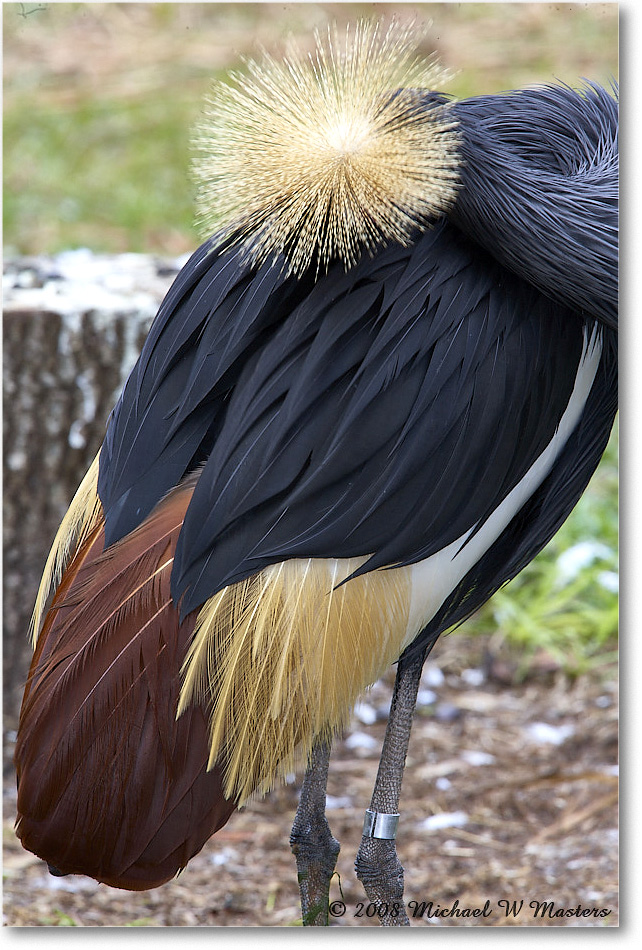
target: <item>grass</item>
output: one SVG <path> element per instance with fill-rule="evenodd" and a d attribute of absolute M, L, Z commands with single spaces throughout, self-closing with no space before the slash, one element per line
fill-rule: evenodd
<path fill-rule="evenodd" d="M 617 509 L 618 485 L 618 433 L 614 431 L 602 461 L 588 489 L 565 524 L 542 552 L 518 576 L 495 595 L 469 625 L 477 632 L 494 634 L 495 642 L 508 642 L 512 654 L 520 657 L 518 674 L 525 674 L 536 653 L 544 654 L 569 673 L 577 674 L 614 660 L 616 656 L 618 628 L 618 532 Z"/>
<path fill-rule="evenodd" d="M 79 102 L 72 115 L 64 108 L 31 109 L 31 127 L 20 130 L 21 117 L 12 111 L 5 119 L 4 136 L 10 140 L 20 138 L 30 162 L 17 163 L 12 175 L 13 187 L 5 195 L 5 233 L 9 244 L 23 254 L 40 247 L 53 252 L 71 247 L 90 246 L 94 251 L 123 252 L 128 250 L 141 252 L 156 247 L 170 253 L 187 249 L 192 212 L 190 188 L 175 169 L 184 167 L 186 161 L 184 137 L 178 122 L 179 105 L 168 114 L 162 103 L 116 102 L 105 98 L 98 103 Z M 159 152 L 163 154 L 163 163 L 156 162 Z"/>
<path fill-rule="evenodd" d="M 255 52 L 257 42 L 271 47 L 289 32 L 304 36 L 334 17 L 340 21 L 373 13 L 373 4 L 8 4 L 4 4 L 4 250 L 21 254 L 48 253 L 85 245 L 97 252 L 151 252 L 170 255 L 183 253 L 195 247 L 188 138 L 211 78 L 238 64 L 241 54 Z M 497 631 L 528 661 L 538 649 L 544 649 L 569 670 L 581 670 L 613 654 L 617 630 L 617 593 L 605 586 L 616 569 L 617 531 L 617 438 L 616 434 L 588 492 L 559 534 L 527 570 L 493 598 L 471 626 L 483 632 Z M 460 98 L 555 79 L 576 84 L 583 76 L 605 84 L 617 75 L 618 14 L 616 4 L 377 4 L 377 11 L 433 21 L 426 44 L 455 75 L 447 91 Z M 597 539 L 604 547 L 571 578 L 562 576 L 560 562 L 563 552 Z"/>

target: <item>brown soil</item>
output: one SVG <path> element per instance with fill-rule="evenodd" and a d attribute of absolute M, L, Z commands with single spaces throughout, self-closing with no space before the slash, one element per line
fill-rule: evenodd
<path fill-rule="evenodd" d="M 423 901 L 427 913 L 412 920 L 412 926 L 533 926 L 612 927 L 618 924 L 617 751 L 617 681 L 613 667 L 570 680 L 543 658 L 522 683 L 515 683 L 510 663 L 489 655 L 487 640 L 455 634 L 442 640 L 424 674 L 424 686 L 436 696 L 420 693 L 402 795 L 398 851 L 406 873 L 405 899 L 419 915 Z M 300 923 L 296 874 L 288 842 L 301 777 L 237 813 L 176 880 L 154 891 L 129 894 L 79 877 L 53 878 L 38 859 L 24 851 L 12 832 L 15 797 L 12 769 L 7 765 L 4 800 L 5 926 L 290 926 Z M 392 673 L 373 688 L 365 702 L 379 717 L 370 726 L 355 718 L 351 730 L 336 744 L 330 770 L 328 820 L 342 847 L 330 900 L 343 901 L 346 913 L 333 919 L 332 926 L 376 926 L 353 868 L 365 808 L 369 803 L 385 726 L 383 707 L 390 701 Z M 464 812 L 466 824 L 431 830 L 420 827 L 428 816 Z M 486 910 L 487 916 L 435 916 L 438 910 Z M 521 908 L 517 916 L 507 916 L 505 900 Z M 531 902 L 554 902 L 537 913 Z M 432 677 L 443 672 L 443 682 L 434 686 Z M 550 916 L 561 910 L 573 912 L 573 916 Z M 9 731 L 5 748 L 10 753 L 12 736 Z M 371 749 L 365 736 L 377 740 Z"/>

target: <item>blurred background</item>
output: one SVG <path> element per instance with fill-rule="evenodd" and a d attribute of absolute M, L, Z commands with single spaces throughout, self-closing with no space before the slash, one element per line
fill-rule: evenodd
<path fill-rule="evenodd" d="M 220 78 L 264 47 L 274 51 L 291 33 L 310 46 L 314 29 L 364 16 L 392 16 L 430 26 L 422 53 L 435 53 L 453 76 L 445 91 L 458 98 L 555 80 L 576 85 L 583 77 L 607 86 L 618 77 L 618 4 L 476 3 L 451 4 L 37 3 L 3 3 L 4 147 L 3 223 L 5 268 L 17 270 L 16 260 L 86 248 L 95 254 L 145 254 L 167 261 L 167 284 L 179 257 L 192 251 L 200 240 L 194 229 L 189 139 L 212 78 Z M 591 682 L 598 691 L 616 679 L 617 621 L 617 433 L 589 489 L 566 525 L 533 564 L 495 597 L 461 633 L 446 639 L 445 656 L 461 672 L 454 654 L 460 649 L 517 690 L 545 675 L 564 685 Z M 57 522 L 101 441 L 105 420 L 121 381 L 111 377 L 82 439 L 60 441 L 51 418 L 36 438 L 24 413 L 39 417 L 44 403 L 49 409 L 64 389 L 72 414 L 83 397 L 72 372 L 54 366 L 61 335 L 49 332 L 53 316 L 38 324 L 35 338 L 22 310 L 5 323 L 5 455 L 19 437 L 48 462 L 5 471 L 5 558 L 12 571 L 5 593 L 5 655 L 9 652 L 11 675 L 5 682 L 5 775 L 12 784 L 10 753 L 27 653 L 24 640 L 36 582 Z M 14 538 L 30 507 L 24 492 L 49 494 L 35 514 L 39 537 L 26 539 L 22 550 Z M 70 348 L 91 355 L 97 331 L 89 300 Z M 68 923 L 66 911 L 57 917 L 44 896 L 41 918 L 21 923 Z M 110 376 L 109 359 L 98 349 L 92 373 Z M 20 374 L 29 372 L 34 392 L 22 401 Z M 28 367 L 11 364 L 11 353 L 24 353 Z M 145 327 L 136 331 L 134 350 L 141 345 Z M 23 458 L 11 450 L 10 461 Z"/>
<path fill-rule="evenodd" d="M 4 4 L 4 248 L 23 253 L 48 253 L 83 245 L 97 251 L 178 254 L 194 247 L 192 192 L 189 177 L 189 135 L 212 77 L 219 77 L 262 46 L 273 48 L 291 33 L 309 44 L 314 27 L 324 30 L 329 21 L 345 22 L 360 16 L 388 15 L 432 25 L 422 52 L 437 54 L 454 77 L 447 91 L 458 97 L 494 92 L 533 83 L 557 80 L 574 84 L 584 76 L 607 86 L 618 74 L 618 20 L 616 4 L 475 3 L 411 4 L 42 3 Z"/>

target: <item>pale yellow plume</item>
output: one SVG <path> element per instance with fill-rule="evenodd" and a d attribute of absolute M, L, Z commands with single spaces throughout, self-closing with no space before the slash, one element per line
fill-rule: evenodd
<path fill-rule="evenodd" d="M 243 802 L 255 791 L 264 792 L 306 758 L 316 736 L 329 736 L 345 725 L 356 699 L 399 655 L 401 641 L 406 632 L 410 597 L 410 568 L 374 571 L 342 583 L 365 559 L 293 559 L 271 566 L 242 582 L 221 590 L 202 607 L 184 667 L 178 716 L 193 702 L 203 702 L 211 710 L 211 735 L 210 768 L 217 760 L 224 770 L 226 796 Z"/>
<path fill-rule="evenodd" d="M 223 236 L 234 234 L 253 264 L 259 264 L 283 251 L 288 271 L 300 274 L 315 260 L 318 270 L 337 257 L 350 268 L 366 248 L 370 253 L 388 242 L 408 243 L 417 226 L 426 227 L 453 204 L 458 184 L 458 137 L 448 105 L 430 106 L 420 103 L 420 91 L 433 90 L 445 77 L 440 69 L 415 57 L 416 31 L 394 23 L 386 31 L 377 23 L 361 22 L 341 40 L 334 30 L 325 42 L 316 34 L 316 53 L 306 56 L 292 46 L 281 62 L 265 53 L 262 62 L 246 61 L 247 75 L 231 74 L 232 84 L 216 83 L 193 144 L 198 154 L 193 171 L 198 184 L 197 213 L 200 226 L 206 234 L 221 227 Z"/>
<path fill-rule="evenodd" d="M 46 562 L 39 588 L 30 624 L 30 634 L 34 648 L 38 637 L 46 603 L 51 591 L 59 584 L 64 570 L 73 552 L 89 534 L 102 517 L 102 508 L 98 497 L 97 486 L 100 451 L 95 458 L 76 492 L 57 532 Z"/>

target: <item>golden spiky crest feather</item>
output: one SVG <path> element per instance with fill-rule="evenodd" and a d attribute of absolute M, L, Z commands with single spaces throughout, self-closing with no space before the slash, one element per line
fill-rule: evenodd
<path fill-rule="evenodd" d="M 53 588 L 59 584 L 64 570 L 75 549 L 86 539 L 102 517 L 102 508 L 98 495 L 97 487 L 100 451 L 93 461 L 76 492 L 56 534 L 44 568 L 30 624 L 30 634 L 34 648 L 38 637 L 47 600 Z"/>
<path fill-rule="evenodd" d="M 366 558 L 336 559 L 291 559 L 272 566 L 242 582 L 223 589 L 203 606 L 198 617 L 191 646 L 185 660 L 178 715 L 196 701 L 210 708 L 210 768 L 217 762 L 223 768 L 225 796 L 243 803 L 253 792 L 264 792 L 306 760 L 315 738 L 330 735 L 345 726 L 357 698 L 399 655 L 399 637 L 407 631 L 410 569 L 378 570 L 343 582 Z"/>
<path fill-rule="evenodd" d="M 458 186 L 458 136 L 449 106 L 422 106 L 419 94 L 442 84 L 446 74 L 434 64 L 416 57 L 417 29 L 393 22 L 386 30 L 380 22 L 361 21 L 341 39 L 336 29 L 329 31 L 325 42 L 315 33 L 316 51 L 306 56 L 292 44 L 281 62 L 264 52 L 262 61 L 245 61 L 247 75 L 231 74 L 231 83 L 216 82 L 203 119 L 195 131 L 193 172 L 197 186 L 197 221 L 204 234 L 220 228 L 220 240 L 232 235 L 255 266 L 283 252 L 287 271 L 300 274 L 315 260 L 318 271 L 338 257 L 349 269 L 365 249 L 371 253 L 388 242 L 408 243 L 418 227 L 426 227 L 453 204 Z"/>

